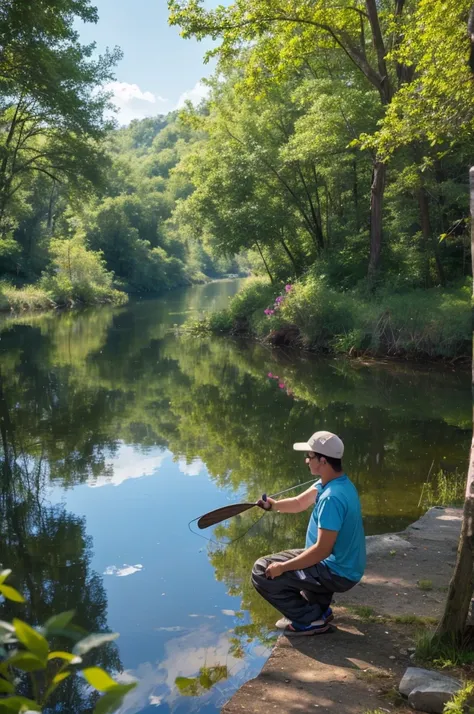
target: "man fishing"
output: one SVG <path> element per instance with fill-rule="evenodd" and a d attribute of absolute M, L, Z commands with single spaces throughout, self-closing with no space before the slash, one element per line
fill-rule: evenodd
<path fill-rule="evenodd" d="M 355 586 L 363 576 L 366 560 L 365 541 L 359 497 L 354 485 L 343 471 L 342 462 L 344 447 L 342 440 L 336 435 L 326 431 L 318 431 L 307 442 L 293 444 L 296 451 L 306 452 L 306 461 L 313 476 L 320 476 L 319 480 L 299 496 L 277 500 L 265 497 L 258 501 L 258 505 L 266 510 L 276 510 L 283 513 L 298 513 L 313 507 L 307 530 L 305 549 L 294 549 L 261 558 L 255 562 L 252 572 L 252 582 L 257 591 L 284 616 L 277 624 L 288 636 L 311 635 L 321 634 L 329 630 L 329 622 L 334 618 L 330 606 L 334 592 L 344 592 Z"/>

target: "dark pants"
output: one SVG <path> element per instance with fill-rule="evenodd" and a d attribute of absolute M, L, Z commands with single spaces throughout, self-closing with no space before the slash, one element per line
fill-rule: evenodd
<path fill-rule="evenodd" d="M 334 593 L 347 591 L 358 583 L 332 573 L 326 565 L 319 563 L 306 569 L 295 571 L 288 571 L 274 579 L 268 579 L 265 575 L 266 568 L 273 562 L 285 562 L 302 553 L 303 549 L 295 549 L 263 557 L 256 561 L 252 570 L 252 583 L 260 595 L 291 621 L 306 625 L 320 618 L 330 605 Z"/>

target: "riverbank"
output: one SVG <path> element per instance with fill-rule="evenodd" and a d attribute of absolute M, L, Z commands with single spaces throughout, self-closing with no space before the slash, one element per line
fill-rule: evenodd
<path fill-rule="evenodd" d="M 362 291 L 340 292 L 326 284 L 324 278 L 310 274 L 296 283 L 278 286 L 260 279 L 251 280 L 231 301 L 227 309 L 188 324 L 185 329 L 195 334 L 225 334 L 243 337 L 251 337 L 277 347 L 290 347 L 322 354 L 347 354 L 351 356 L 390 357 L 412 360 L 461 360 L 471 355 L 471 320 L 470 287 L 464 286 L 398 291 L 382 289 L 373 294 Z"/>
<path fill-rule="evenodd" d="M 397 693 L 397 686 L 406 667 L 413 663 L 411 655 L 418 636 L 440 616 L 455 561 L 462 516 L 462 509 L 432 508 L 421 518 L 401 533 L 367 537 L 367 568 L 363 580 L 351 591 L 336 596 L 334 629 L 332 633 L 317 637 L 291 639 L 281 636 L 261 673 L 254 679 L 244 684 L 222 709 L 222 714 L 267 714 L 275 709 L 280 714 L 317 711 L 321 714 L 368 714 L 374 710 L 402 714 L 412 711 L 402 702 Z"/>

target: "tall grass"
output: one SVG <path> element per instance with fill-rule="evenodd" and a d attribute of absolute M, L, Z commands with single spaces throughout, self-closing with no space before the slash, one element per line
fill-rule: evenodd
<path fill-rule="evenodd" d="M 420 501 L 424 508 L 436 506 L 461 506 L 464 501 L 466 482 L 466 475 L 457 471 L 448 474 L 441 469 L 434 478 L 423 485 L 422 494 Z"/>

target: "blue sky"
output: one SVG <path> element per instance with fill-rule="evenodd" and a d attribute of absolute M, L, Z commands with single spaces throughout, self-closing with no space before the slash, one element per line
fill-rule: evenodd
<path fill-rule="evenodd" d="M 179 28 L 168 26 L 167 0 L 93 0 L 99 11 L 99 24 L 81 25 L 79 29 L 82 42 L 87 43 L 95 41 L 99 52 L 103 52 L 108 47 L 120 46 L 125 56 L 116 68 L 116 82 L 108 88 L 114 93 L 114 102 L 119 110 L 117 117 L 120 124 L 126 124 L 132 119 L 168 112 L 183 104 L 188 98 L 197 103 L 206 90 L 199 80 L 211 73 L 214 64 L 204 65 L 202 56 L 211 45 L 210 41 L 198 42 L 194 40 L 184 40 L 179 35 Z"/>

